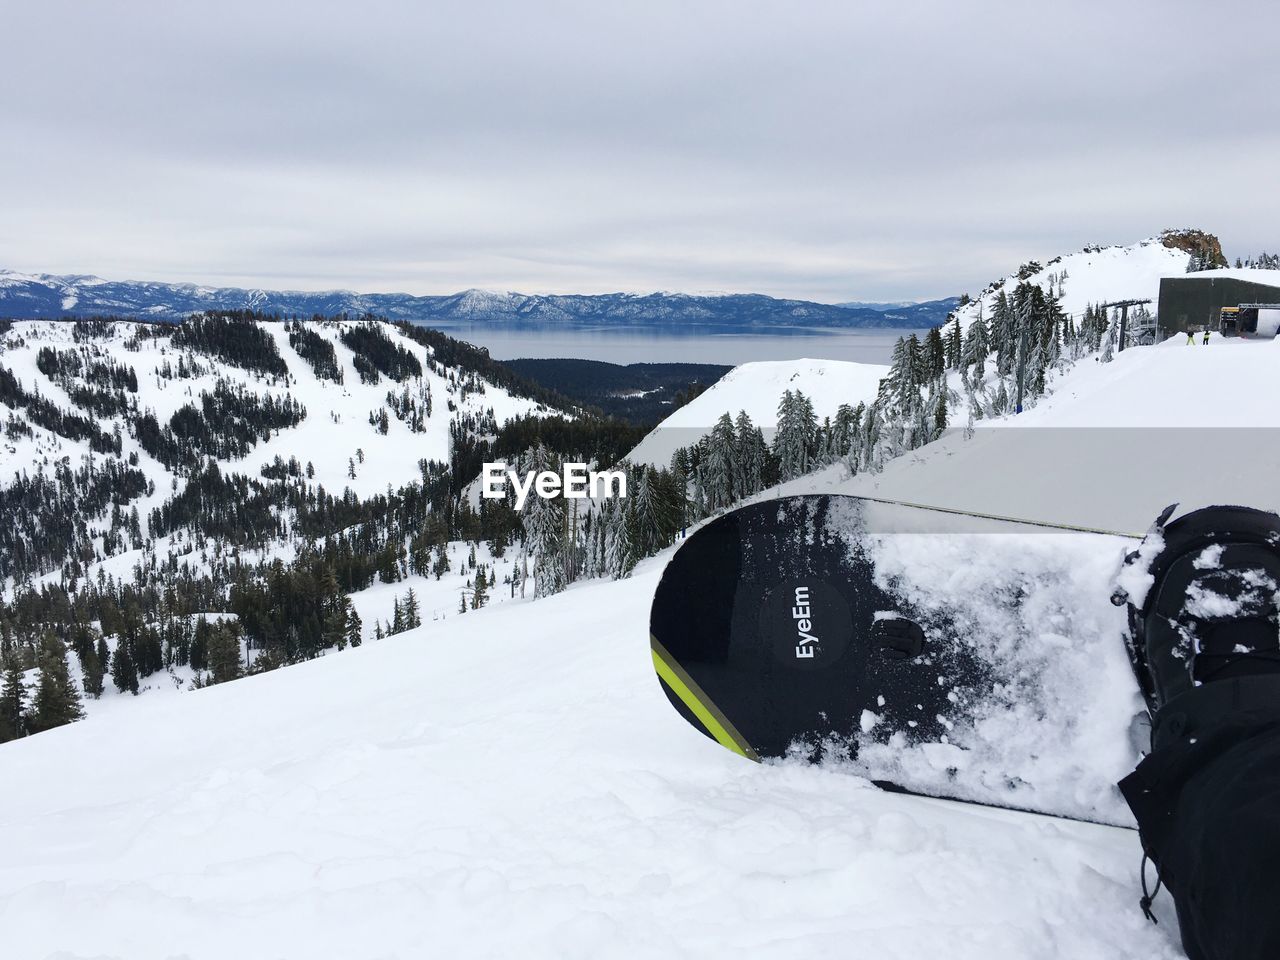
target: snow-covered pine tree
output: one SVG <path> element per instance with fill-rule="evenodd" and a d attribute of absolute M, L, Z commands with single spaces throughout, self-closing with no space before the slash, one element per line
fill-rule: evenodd
<path fill-rule="evenodd" d="M 620 503 L 616 501 L 608 501 L 605 525 L 605 571 L 614 578 L 620 579 L 626 576 L 634 566 L 636 558 L 632 549 L 629 526 L 626 521 L 625 512 Z"/>
<path fill-rule="evenodd" d="M 879 472 L 883 465 L 882 435 L 883 423 L 883 413 L 880 404 L 873 403 L 866 407 L 865 413 L 861 421 L 860 428 L 850 453 L 850 468 L 852 472 Z"/>
<path fill-rule="evenodd" d="M 541 597 L 560 592 L 567 586 L 564 551 L 567 547 L 565 502 L 563 498 L 545 499 L 539 496 L 530 496 L 525 502 L 523 511 L 524 553 L 533 558 L 533 573 L 535 580 L 535 596 Z M 529 453 L 523 469 L 538 472 L 546 470 L 558 471 L 558 465 L 540 441 Z"/>
<path fill-rule="evenodd" d="M 856 409 L 846 403 L 840 405 L 837 409 L 835 418 L 832 424 L 832 432 L 831 443 L 834 454 L 839 458 L 847 458 L 853 445 L 860 420 L 865 409 L 865 404 L 860 403 Z"/>
<path fill-rule="evenodd" d="M 999 385 L 992 403 L 991 415 L 995 416 L 1002 416 L 1009 412 L 1012 406 L 1012 403 L 1006 380 L 1002 377 L 999 381 Z"/>
<path fill-rule="evenodd" d="M 824 417 L 822 424 L 817 428 L 812 467 L 824 467 L 834 462 L 835 458 L 833 442 L 834 429 L 829 417 Z"/>
<path fill-rule="evenodd" d="M 786 482 L 809 471 L 813 440 L 816 429 L 816 421 L 811 402 L 799 391 L 786 390 L 779 404 L 777 432 L 774 439 L 773 452 L 778 461 L 780 481 Z"/>
<path fill-rule="evenodd" d="M 945 360 L 947 368 L 952 370 L 959 369 L 962 363 L 963 351 L 963 335 L 958 316 L 952 315 L 950 319 L 945 337 Z"/>
<path fill-rule="evenodd" d="M 1021 284 L 1015 294 L 1013 310 L 1015 315 L 1013 375 L 1014 379 L 1014 409 L 1019 411 L 1027 396 L 1028 386 L 1034 374 L 1032 354 L 1038 342 L 1036 296 L 1041 291 L 1037 285 Z"/>
<path fill-rule="evenodd" d="M 739 500 L 753 495 L 764 487 L 764 475 L 768 451 L 761 433 L 754 425 L 745 410 L 741 410 L 735 422 L 735 495 Z"/>
<path fill-rule="evenodd" d="M 735 471 L 736 441 L 733 422 L 726 411 L 717 421 L 709 435 L 702 441 L 704 448 L 700 464 L 699 477 L 708 512 L 714 512 L 732 505 L 735 499 L 734 481 Z"/>
<path fill-rule="evenodd" d="M 1012 304 L 1005 291 L 1001 290 L 994 301 L 990 329 L 990 345 L 996 354 L 997 362 L 997 372 L 1002 376 L 1007 376 L 1012 372 L 1017 350 L 1017 322 Z"/>
<path fill-rule="evenodd" d="M 987 357 L 991 351 L 991 341 L 988 326 L 982 315 L 981 304 L 979 304 L 977 316 L 970 326 L 963 350 L 962 363 L 964 367 L 973 367 L 973 379 L 980 383 L 985 376 L 985 366 Z"/>
<path fill-rule="evenodd" d="M 404 629 L 409 630 L 421 626 L 421 616 L 419 603 L 414 590 L 409 588 L 403 605 Z"/>
<path fill-rule="evenodd" d="M 1105 363 L 1109 363 L 1113 360 L 1115 342 L 1117 334 L 1118 319 L 1114 316 L 1106 327 L 1102 336 L 1100 362 Z"/>

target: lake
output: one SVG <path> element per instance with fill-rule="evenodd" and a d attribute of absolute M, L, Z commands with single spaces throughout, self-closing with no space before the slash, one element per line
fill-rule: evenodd
<path fill-rule="evenodd" d="M 503 360 L 521 358 L 573 358 L 598 360 L 621 364 L 645 362 L 684 362 L 735 365 L 751 361 L 812 358 L 881 363 L 888 363 L 896 339 L 913 331 L 920 337 L 926 332 L 894 329 L 830 329 L 779 327 L 762 334 L 757 328 L 686 328 L 678 331 L 659 327 L 554 326 L 525 327 L 495 327 L 484 323 L 464 324 L 429 324 L 453 337 L 487 348 L 494 359 Z"/>

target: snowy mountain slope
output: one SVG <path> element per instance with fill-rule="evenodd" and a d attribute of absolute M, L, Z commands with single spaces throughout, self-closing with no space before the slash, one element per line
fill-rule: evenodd
<path fill-rule="evenodd" d="M 277 456 L 315 465 L 315 480 L 337 494 L 349 487 L 358 496 L 366 496 L 415 478 L 420 459 L 448 460 L 449 402 L 463 412 L 478 413 L 491 407 L 498 422 L 540 409 L 537 403 L 490 384 L 463 397 L 463 391 L 444 374 L 430 368 L 431 349 L 402 336 L 391 324 L 379 324 L 396 343 L 420 359 L 424 373 L 399 384 L 384 377 L 376 384 L 363 383 L 354 365 L 354 354 L 338 337 L 352 322 L 306 323 L 332 344 L 344 377 L 341 385 L 317 376 L 292 347 L 283 324 L 265 323 L 259 325 L 273 339 L 288 370 L 287 378 L 272 380 L 201 354 L 194 357 L 199 370 L 194 376 L 165 378 L 158 373 L 165 364 L 176 365 L 181 352 L 166 337 L 136 339 L 137 323 L 117 322 L 110 337 L 92 342 L 106 357 L 136 371 L 138 409 L 153 411 L 162 424 L 222 378 L 264 397 L 291 397 L 305 407 L 308 415 L 296 426 L 281 429 L 241 458 L 219 461 L 224 470 L 254 476 Z M 30 390 L 37 390 L 68 411 L 75 407 L 64 389 L 36 367 L 40 348 L 79 349 L 69 322 L 24 320 L 0 337 L 0 361 Z M 68 456 L 77 461 L 90 453 L 87 444 L 56 435 L 36 425 L 34 437 L 6 442 L 6 474 L 23 467 L 31 468 L 43 458 Z M 388 391 L 400 394 L 407 386 L 413 394 L 429 390 L 438 405 L 419 434 L 393 415 L 385 435 L 368 422 L 369 413 L 386 408 Z M 161 493 L 168 496 L 169 473 L 124 430 L 123 456 L 136 453 Z M 348 467 L 358 448 L 365 455 L 351 478 Z M 104 421 L 104 428 L 128 427 L 123 418 Z"/>
<path fill-rule="evenodd" d="M 472 290 L 441 296 L 416 296 L 402 293 L 362 294 L 349 291 L 276 291 L 134 281 L 107 281 L 93 276 L 29 274 L 0 270 L 0 317 L 25 318 L 106 315 L 178 320 L 192 313 L 210 310 L 251 309 L 303 317 L 370 314 L 414 322 L 457 323 L 661 325 L 682 326 L 691 324 L 728 326 L 777 325 L 828 327 L 925 327 L 938 324 L 950 308 L 950 301 L 933 301 L 887 311 L 876 308 L 827 304 L 749 294 L 616 293 L 597 295 L 544 295 Z"/>
<path fill-rule="evenodd" d="M 1052 281 L 1056 291 L 1061 280 L 1061 306 L 1066 314 L 1079 320 L 1087 306 L 1128 299 L 1152 299 L 1152 313 L 1158 298 L 1161 277 L 1185 275 L 1191 255 L 1178 247 L 1166 246 L 1159 236 L 1126 246 L 1095 247 L 1053 259 L 1023 277 L 1026 282 L 1040 286 L 1047 291 Z M 990 319 L 994 303 L 1001 291 L 1011 295 L 1020 281 L 1017 276 L 1009 276 L 992 284 L 968 304 L 955 310 L 964 329 L 977 317 L 980 308 L 985 318 Z"/>
<path fill-rule="evenodd" d="M 386 324 L 377 325 L 388 341 L 418 361 L 421 372 L 368 384 L 357 370 L 355 353 L 340 337 L 356 325 L 344 322 L 307 323 L 302 326 L 331 347 L 342 383 L 319 375 L 291 344 L 285 324 L 252 323 L 274 348 L 284 371 L 269 376 L 176 343 L 167 325 L 155 337 L 138 335 L 152 327 L 117 321 L 104 333 L 80 342 L 72 323 L 22 320 L 0 335 L 0 375 L 13 377 L 24 397 L 39 397 L 66 415 L 78 413 L 68 390 L 81 390 L 88 381 L 49 371 L 48 352 L 80 357 L 84 366 L 111 364 L 136 378 L 136 391 L 121 390 L 130 408 L 89 414 L 100 438 L 118 437 L 119 454 L 57 431 L 32 412 L 27 400 L 0 397 L 0 497 L 34 478 L 51 478 L 92 465 L 99 477 L 109 464 L 143 477 L 146 487 L 110 490 L 111 499 L 83 506 L 62 492 L 58 501 L 26 509 L 9 497 L 17 535 L 3 539 L 6 564 L 27 553 L 24 567 L 0 579 L 0 600 L 15 600 L 24 584 L 36 588 L 110 579 L 119 584 L 169 583 L 172 578 L 219 573 L 221 598 L 206 601 L 225 605 L 231 564 L 249 567 L 279 559 L 288 565 L 317 537 L 301 528 L 292 496 L 318 499 L 322 490 L 358 514 L 361 501 L 421 480 L 421 461 L 450 461 L 451 425 L 466 419 L 482 432 L 519 415 L 558 412 L 464 370 L 435 361 L 433 350 Z M 239 499 L 225 488 L 206 494 L 188 464 L 160 460 L 142 439 L 141 427 L 149 415 L 162 427 L 187 406 L 226 387 L 262 401 L 297 403 L 306 412 L 300 421 L 258 434 L 242 453 L 225 456 L 203 452 L 200 463 L 216 462 L 223 477 L 261 482 L 273 498 L 259 536 L 249 536 L 241 520 L 230 534 L 225 521 Z M 392 618 L 393 608 L 413 587 L 427 619 L 455 612 L 475 570 L 463 571 L 456 543 L 450 570 L 440 578 L 422 576 L 401 556 L 393 592 L 373 586 L 352 598 L 367 639 Z M 164 670 L 141 678 L 140 692 L 188 689 L 194 673 L 181 664 L 167 663 Z M 206 519 L 178 521 L 156 531 L 154 511 L 163 511 L 195 489 Z M 34 554 L 58 529 L 81 529 L 61 556 Z M 108 685 L 100 700 L 87 698 L 90 716 L 133 698 Z M 481 561 L 498 581 L 512 573 L 513 557 L 498 562 L 481 546 Z M 245 422 L 235 415 L 212 433 L 221 441 L 241 431 Z M 396 404 L 406 396 L 414 406 L 408 414 Z M 79 665 L 73 656 L 72 678 L 79 682 Z M 107 636 L 107 649 L 114 652 L 118 639 Z"/>
<path fill-rule="evenodd" d="M 6 954 L 14 957 L 207 958 L 611 957 L 837 957 L 1067 960 L 1119 956 L 1156 960 L 1180 956 L 1169 941 L 1173 924 L 1147 924 L 1136 907 L 1139 846 L 1134 832 L 881 793 L 853 777 L 806 766 L 749 764 L 693 732 L 668 706 L 648 663 L 644 624 L 661 561 L 647 563 L 627 582 L 581 584 L 558 597 L 467 614 L 343 654 L 177 698 L 143 699 L 131 710 L 0 747 L 0 781 L 27 785 L 0 794 L 0 821 L 9 827 L 0 878 Z"/>
<path fill-rule="evenodd" d="M 731 371 L 711 387 L 668 417 L 633 449 L 628 458 L 634 463 L 667 466 L 677 448 L 691 446 L 710 431 L 715 422 L 727 411 L 733 416 L 744 409 L 756 425 L 764 428 L 767 438 L 776 426 L 779 401 L 787 390 L 801 390 L 812 402 L 818 418 L 833 416 L 840 404 L 856 405 L 860 401 L 868 402 L 875 397 L 880 380 L 888 371 L 888 366 L 833 360 L 802 359 L 791 361 L 763 361 L 744 364 Z"/>

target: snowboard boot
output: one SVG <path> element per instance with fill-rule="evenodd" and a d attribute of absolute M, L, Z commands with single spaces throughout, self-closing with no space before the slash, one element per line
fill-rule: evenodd
<path fill-rule="evenodd" d="M 1280 517 L 1272 513 L 1240 506 L 1217 506 L 1201 509 L 1168 522 L 1174 507 L 1165 509 L 1136 551 L 1126 556 L 1112 602 L 1128 607 L 1128 648 L 1138 681 L 1156 727 L 1160 728 L 1159 712 L 1173 700 L 1221 681 L 1238 681 L 1228 697 L 1227 684 L 1215 689 L 1212 698 L 1196 697 L 1197 704 L 1236 703 L 1245 689 L 1252 701 L 1260 696 L 1280 705 Z M 1275 675 L 1262 684 L 1249 678 Z"/>

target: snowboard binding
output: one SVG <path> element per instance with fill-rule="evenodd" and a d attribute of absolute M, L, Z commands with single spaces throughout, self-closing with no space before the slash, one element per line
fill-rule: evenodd
<path fill-rule="evenodd" d="M 1124 558 L 1111 602 L 1128 609 L 1126 645 L 1142 694 L 1153 716 L 1171 700 L 1207 682 L 1252 674 L 1280 672 L 1280 517 L 1270 512 L 1239 506 L 1214 506 L 1196 510 L 1170 522 L 1176 503 L 1162 511 L 1138 548 Z"/>

